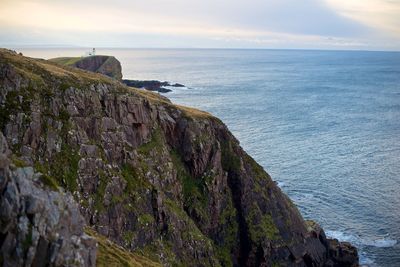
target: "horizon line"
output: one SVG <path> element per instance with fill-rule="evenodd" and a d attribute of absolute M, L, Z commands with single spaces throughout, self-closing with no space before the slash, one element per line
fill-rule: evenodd
<path fill-rule="evenodd" d="M 321 51 L 344 52 L 393 52 L 398 53 L 400 50 L 370 49 L 364 49 L 356 48 L 352 49 L 346 48 L 341 49 L 337 48 L 282 48 L 242 47 L 140 47 L 110 46 L 85 46 L 63 45 L 11 45 L 0 45 L 0 48 L 12 49 L 89 49 L 93 48 L 100 49 L 122 49 L 145 50 L 281 50 L 304 51 Z"/>

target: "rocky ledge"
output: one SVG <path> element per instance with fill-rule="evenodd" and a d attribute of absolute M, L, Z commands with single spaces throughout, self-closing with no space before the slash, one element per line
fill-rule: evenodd
<path fill-rule="evenodd" d="M 172 91 L 173 90 L 166 88 L 169 87 L 186 87 L 183 85 L 178 83 L 174 83 L 172 84 L 168 82 L 165 81 L 163 82 L 155 80 L 146 81 L 134 80 L 123 79 L 122 82 L 126 85 L 132 87 L 145 89 L 150 91 L 154 91 L 162 93 L 167 93 Z"/>
<path fill-rule="evenodd" d="M 72 256 L 79 259 L 73 264 L 84 266 L 93 265 L 93 256 L 99 266 L 114 264 L 117 257 L 119 265 L 170 266 L 358 266 L 357 250 L 349 244 L 327 239 L 322 229 L 315 222 L 306 222 L 290 199 L 279 189 L 268 174 L 241 148 L 238 141 L 221 121 L 208 113 L 194 109 L 175 105 L 166 98 L 152 92 L 135 89 L 102 75 L 62 66 L 52 62 L 27 58 L 7 50 L 0 50 L 0 126 L 3 143 L 9 147 L 10 152 L 2 152 L 1 157 L 9 159 L 17 169 L 11 170 L 2 162 L 1 176 L 0 261 L 5 266 L 26 266 L 44 253 L 48 256 L 45 264 L 64 265 Z M 96 254 L 92 239 L 82 232 L 83 224 L 99 246 Z M 31 204 L 36 197 L 40 199 L 40 205 Z M 12 197 L 5 188 L 14 188 Z M 58 250 L 51 249 L 61 243 Z"/>

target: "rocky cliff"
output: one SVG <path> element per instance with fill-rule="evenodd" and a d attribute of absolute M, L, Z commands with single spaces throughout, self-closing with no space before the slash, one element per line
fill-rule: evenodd
<path fill-rule="evenodd" d="M 1 252 L 0 256 L 4 266 L 44 266 L 52 264 L 57 266 L 68 265 L 80 265 L 95 266 L 96 254 L 96 241 L 84 233 L 84 219 L 79 212 L 78 206 L 71 195 L 62 191 L 48 190 L 37 184 L 41 174 L 35 173 L 32 167 L 24 167 L 23 163 L 15 158 L 10 160 L 10 152 L 6 141 L 2 133 L 0 133 L 0 216 L 0 223 L 1 229 L 0 238 Z"/>
<path fill-rule="evenodd" d="M 68 57 L 54 58 L 49 60 L 51 61 L 63 65 L 75 67 L 85 70 L 102 74 L 118 80 L 122 80 L 122 70 L 120 62 L 113 56 L 95 55 L 96 56 L 80 57 Z"/>
<path fill-rule="evenodd" d="M 120 81 L 124 84 L 130 87 L 134 87 L 138 89 L 144 89 L 157 92 L 163 93 L 167 93 L 173 91 L 167 87 L 185 87 L 184 85 L 177 83 L 171 83 L 166 81 L 148 80 L 138 80 L 122 79 L 122 71 L 121 64 L 115 57 L 111 56 L 91 56 L 87 57 L 62 57 L 50 59 L 48 60 L 64 66 L 74 67 L 92 72 L 100 73 Z"/>
<path fill-rule="evenodd" d="M 316 223 L 304 221 L 294 204 L 276 185 L 262 167 L 243 151 L 238 141 L 220 120 L 205 112 L 176 105 L 158 94 L 127 87 L 116 81 L 101 75 L 61 66 L 52 62 L 27 58 L 6 50 L 0 50 L 0 128 L 12 153 L 11 158 L 21 166 L 29 166 L 20 171 L 28 174 L 17 174 L 19 180 L 33 180 L 46 195 L 54 191 L 63 192 L 71 211 L 79 209 L 93 236 L 99 235 L 130 251 L 166 266 L 356 266 L 358 262 L 357 250 L 349 244 L 326 239 L 324 232 Z M 76 231 L 48 227 L 51 235 L 82 238 L 88 242 L 84 244 L 91 248 L 92 242 L 81 232 L 82 222 L 66 221 L 68 227 L 76 227 Z M 15 232 L 14 228 L 4 228 L 1 215 L 0 247 L 4 256 L 5 237 Z M 84 265 L 91 265 L 94 253 L 82 255 Z M 22 241 L 16 240 L 7 251 L 16 251 Z M 47 242 L 52 242 L 50 236 L 42 235 Z M 75 248 L 69 253 L 79 253 L 80 248 Z M 21 217 L 14 213 L 6 218 Z M 103 248 L 102 260 L 107 250 Z M 21 261 L 28 262 L 26 255 Z"/>

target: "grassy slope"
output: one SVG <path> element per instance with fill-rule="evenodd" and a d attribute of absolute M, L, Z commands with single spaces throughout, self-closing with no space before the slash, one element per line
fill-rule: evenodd
<path fill-rule="evenodd" d="M 57 57 L 59 58 L 53 58 L 48 60 L 54 62 L 56 62 L 55 63 L 68 66 L 73 65 L 77 62 L 83 58 L 79 57 Z"/>
<path fill-rule="evenodd" d="M 30 77 L 31 81 L 42 85 L 44 82 L 43 76 L 50 75 L 56 77 L 67 84 L 82 86 L 88 85 L 94 83 L 102 83 L 112 85 L 122 92 L 127 92 L 145 98 L 154 104 L 158 103 L 174 107 L 184 112 L 187 116 L 218 119 L 207 112 L 193 108 L 173 104 L 166 98 L 157 93 L 152 92 L 127 86 L 113 79 L 101 74 L 95 73 L 72 67 L 66 66 L 55 61 L 56 59 L 49 60 L 37 59 L 26 57 L 13 53 L 9 50 L 0 48 L 0 58 L 6 62 L 11 63 L 21 75 Z"/>
<path fill-rule="evenodd" d="M 135 253 L 130 252 L 112 242 L 105 237 L 99 234 L 90 228 L 86 228 L 86 233 L 96 239 L 98 243 L 98 248 L 96 260 L 96 265 L 99 267 L 118 267 L 116 266 L 137 267 L 145 266 L 154 267 L 161 267 L 161 264 L 155 262 Z"/>

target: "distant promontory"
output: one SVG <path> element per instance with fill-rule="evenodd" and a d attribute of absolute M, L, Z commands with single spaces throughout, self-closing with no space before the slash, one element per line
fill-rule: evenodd
<path fill-rule="evenodd" d="M 114 56 L 100 55 L 91 55 L 93 56 L 79 57 L 61 57 L 50 59 L 50 61 L 66 66 L 70 66 L 93 72 L 102 74 L 110 77 L 114 79 L 118 80 L 128 86 L 163 93 L 167 93 L 173 91 L 167 87 L 185 87 L 184 85 L 177 83 L 171 83 L 166 81 L 150 80 L 137 80 L 123 79 L 121 63 Z"/>

